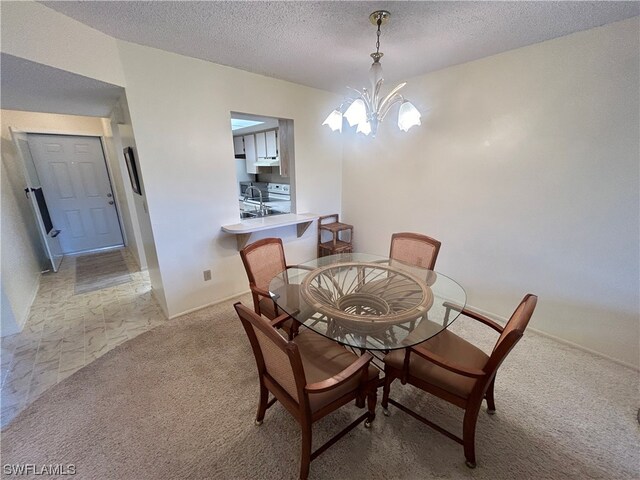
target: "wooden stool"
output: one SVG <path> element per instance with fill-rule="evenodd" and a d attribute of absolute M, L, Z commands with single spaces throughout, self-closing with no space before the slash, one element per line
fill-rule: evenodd
<path fill-rule="evenodd" d="M 339 214 L 333 214 L 319 217 L 318 222 L 318 257 L 341 253 L 352 253 L 353 226 L 345 223 L 339 223 Z M 332 239 L 322 243 L 322 231 L 327 231 L 331 233 Z M 340 237 L 340 232 L 349 231 L 349 238 L 347 242 Z"/>

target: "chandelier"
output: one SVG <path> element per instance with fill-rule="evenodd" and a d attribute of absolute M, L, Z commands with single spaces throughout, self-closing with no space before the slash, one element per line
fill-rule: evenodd
<path fill-rule="evenodd" d="M 372 24 L 377 25 L 377 33 L 376 52 L 370 54 L 373 60 L 369 73 L 371 89 L 363 88 L 361 91 L 347 87 L 357 93 L 357 97 L 348 99 L 337 109 L 330 113 L 323 124 L 328 126 L 334 131 L 342 131 L 343 116 L 351 126 L 357 125 L 357 132 L 375 137 L 379 125 L 394 105 L 400 104 L 398 115 L 398 127 L 405 132 L 415 125 L 420 125 L 420 113 L 411 102 L 407 101 L 399 92 L 407 83 L 398 84 L 386 97 L 381 97 L 381 88 L 384 81 L 380 60 L 384 55 L 379 51 L 380 45 L 381 26 L 388 22 L 390 15 L 389 11 L 381 10 L 372 13 L 369 17 Z"/>

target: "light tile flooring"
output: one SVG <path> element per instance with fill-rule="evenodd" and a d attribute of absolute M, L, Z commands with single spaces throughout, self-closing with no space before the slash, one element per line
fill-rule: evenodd
<path fill-rule="evenodd" d="M 140 271 L 131 256 L 123 249 L 123 254 L 132 278 L 131 282 L 82 294 L 74 294 L 76 257 L 65 256 L 59 272 L 43 274 L 38 292 L 23 331 L 18 334 L 2 338 L 0 346 L 1 382 L 0 400 L 1 404 L 0 423 L 3 427 L 46 390 L 120 344 L 167 321 L 158 304 L 152 296 L 148 273 Z M 100 265 L 95 273 L 100 276 Z"/>

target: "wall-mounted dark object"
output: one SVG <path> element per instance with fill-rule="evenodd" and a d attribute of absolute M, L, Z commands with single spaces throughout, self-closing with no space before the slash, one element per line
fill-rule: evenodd
<path fill-rule="evenodd" d="M 24 190 L 28 199 L 29 197 L 29 193 L 34 193 L 40 213 L 42 218 L 43 224 L 46 234 L 48 234 L 53 230 L 53 226 L 49 212 L 46 203 L 43 192 L 41 186 L 36 188 L 25 188 Z M 54 238 L 58 234 L 51 236 Z"/>
<path fill-rule="evenodd" d="M 132 147 L 127 147 L 123 149 L 125 160 L 130 178 L 133 191 L 139 195 L 142 195 L 139 177 L 136 163 L 135 158 Z"/>

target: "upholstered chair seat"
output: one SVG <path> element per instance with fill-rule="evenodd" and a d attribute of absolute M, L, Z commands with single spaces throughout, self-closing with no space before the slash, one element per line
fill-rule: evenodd
<path fill-rule="evenodd" d="M 292 341 L 298 345 L 307 383 L 315 383 L 333 377 L 354 363 L 358 357 L 336 342 L 310 330 L 304 329 Z M 355 377 L 343 385 L 333 390 L 326 392 L 309 394 L 309 399 L 311 411 L 315 412 L 356 388 L 362 379 Z M 374 380 L 379 376 L 379 370 L 369 364 L 368 371 L 368 380 Z"/>
<path fill-rule="evenodd" d="M 450 331 L 444 330 L 429 340 L 413 347 L 415 349 L 425 349 L 439 356 L 455 358 L 457 363 L 465 367 L 480 370 L 484 368 L 489 358 L 483 351 Z M 418 355 L 411 355 L 409 361 L 408 374 L 465 399 L 469 396 L 476 382 L 475 379 L 454 373 L 435 364 Z M 405 358 L 405 349 L 391 351 L 384 359 L 385 364 L 402 371 Z"/>

